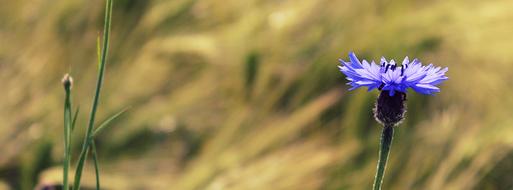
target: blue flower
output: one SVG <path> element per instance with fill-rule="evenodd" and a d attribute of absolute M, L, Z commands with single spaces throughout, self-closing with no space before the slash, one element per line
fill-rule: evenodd
<path fill-rule="evenodd" d="M 448 70 L 448 68 L 435 67 L 432 64 L 424 66 L 416 59 L 410 62 L 408 56 L 403 60 L 402 64 L 397 65 L 394 60 L 387 61 L 384 57 L 381 58 L 380 65 L 378 65 L 373 61 L 370 63 L 365 60 L 360 61 L 352 51 L 349 55 L 349 62 L 340 59 L 341 64 L 339 67 L 340 71 L 345 74 L 350 82 L 348 84 L 353 87 L 349 90 L 352 90 L 361 87 L 368 87 L 368 91 L 378 88 L 379 90 L 388 91 L 390 96 L 394 96 L 396 92 L 406 93 L 409 87 L 419 93 L 430 95 L 440 91 L 440 89 L 436 86 L 449 78 L 445 74 Z"/>

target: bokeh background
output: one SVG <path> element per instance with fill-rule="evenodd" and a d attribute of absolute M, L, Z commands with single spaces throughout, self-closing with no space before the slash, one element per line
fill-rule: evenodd
<path fill-rule="evenodd" d="M 407 56 L 418 58 L 423 62 L 449 67 L 449 80 L 441 85 L 442 92 L 433 97 L 409 93 L 407 119 L 396 131 L 384 184 L 384 189 L 471 189 L 500 190 L 513 189 L 513 5 L 511 0 L 480 1 L 476 0 L 367 0 L 116 0 L 114 7 L 112 43 L 99 114 L 99 121 L 129 106 L 130 110 L 99 136 L 98 143 L 103 186 L 107 189 L 258 190 L 271 189 L 370 189 L 375 171 L 381 127 L 372 118 L 371 110 L 378 93 L 361 89 L 348 92 L 345 77 L 337 70 L 338 58 L 347 59 L 347 53 L 354 50 L 361 59 L 377 60 L 382 56 L 399 60 Z M 76 160 L 84 132 L 96 80 L 96 35 L 102 30 L 104 1 L 54 0 L 0 0 L 0 184 L 0 189 L 31 189 L 38 185 L 59 184 L 61 179 L 63 111 L 64 92 L 59 79 L 68 71 L 74 78 L 74 105 L 81 106 L 73 149 Z M 92 162 L 87 163 L 84 187 L 94 187 Z"/>

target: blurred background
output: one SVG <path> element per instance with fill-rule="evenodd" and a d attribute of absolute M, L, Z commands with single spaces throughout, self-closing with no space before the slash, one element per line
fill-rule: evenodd
<path fill-rule="evenodd" d="M 347 60 L 347 53 L 354 50 L 360 58 L 377 61 L 381 56 L 402 60 L 405 56 L 419 58 L 423 63 L 449 67 L 448 80 L 441 85 L 442 92 L 433 97 L 409 93 L 407 119 L 397 128 L 384 183 L 384 189 L 473 189 L 496 190 L 513 189 L 513 29 L 513 16 L 511 0 L 480 1 L 476 0 L 427 1 L 413 0 L 223 0 L 116 0 L 114 5 L 113 28 L 109 61 L 98 116 L 100 121 L 127 107 L 132 107 L 97 138 L 104 189 L 257 190 L 270 189 L 370 189 L 375 173 L 381 127 L 373 120 L 371 111 L 378 92 L 367 93 L 364 88 L 349 92 L 345 77 L 337 69 L 339 57 Z M 96 38 L 103 25 L 104 1 L 54 0 L 0 0 L 0 124 L 0 189 L 26 189 L 61 183 L 63 112 L 64 93 L 60 80 L 65 73 L 71 73 L 75 81 L 73 91 L 74 105 L 81 108 L 73 143 L 73 164 L 76 160 L 85 130 L 96 78 Z M 94 187 L 94 171 L 90 161 L 85 172 L 84 187 Z"/>

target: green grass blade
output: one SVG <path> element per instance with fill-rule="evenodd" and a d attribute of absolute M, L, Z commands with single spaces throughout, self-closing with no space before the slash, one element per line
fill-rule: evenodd
<path fill-rule="evenodd" d="M 74 129 L 76 124 L 78 114 L 79 114 L 80 107 L 77 107 L 77 108 L 73 117 L 71 125 L 71 131 L 72 133 Z"/>
<path fill-rule="evenodd" d="M 85 150 L 87 151 L 82 151 L 80 154 L 78 161 L 77 168 L 75 175 L 73 189 L 80 189 L 80 182 L 83 168 L 85 164 L 86 156 L 88 155 L 89 149 Z"/>
<path fill-rule="evenodd" d="M 94 164 L 95 169 L 96 183 L 96 190 L 100 190 L 100 179 L 99 164 L 97 154 L 96 148 L 95 141 L 93 140 L 91 145 L 92 153 Z"/>
<path fill-rule="evenodd" d="M 100 70 L 101 64 L 101 49 L 102 51 L 101 46 L 101 38 L 100 40 L 101 36 L 99 32 L 97 36 L 97 52 L 98 70 Z"/>
<path fill-rule="evenodd" d="M 120 116 L 124 113 L 129 109 L 129 108 L 130 107 L 126 108 L 113 115 L 107 119 L 103 122 L 102 122 L 100 126 L 95 129 L 93 133 L 93 137 L 97 136 L 97 134 L 105 128 L 114 120 Z"/>
<path fill-rule="evenodd" d="M 79 161 L 75 172 L 74 189 L 80 189 L 81 176 L 90 145 L 92 140 L 92 136 L 94 125 L 96 113 L 98 106 L 101 89 L 102 83 L 103 83 L 106 60 L 108 54 L 110 33 L 111 29 L 112 9 L 113 4 L 113 0 L 107 0 L 106 3 L 106 15 L 105 13 L 103 40 L 99 70 L 95 93 L 93 100 L 88 126 L 85 137 L 81 152 Z"/>

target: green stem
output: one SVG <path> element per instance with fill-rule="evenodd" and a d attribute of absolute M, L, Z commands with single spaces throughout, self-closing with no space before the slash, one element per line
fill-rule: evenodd
<path fill-rule="evenodd" d="M 80 182 L 83 169 L 88 152 L 89 147 L 91 144 L 94 125 L 95 118 L 101 90 L 102 83 L 103 83 L 106 59 L 108 54 L 110 33 L 111 29 L 111 23 L 113 0 L 106 0 L 106 11 L 104 23 L 104 29 L 103 38 L 102 51 L 100 65 L 96 87 L 96 89 L 91 110 L 89 122 L 81 152 L 78 164 L 76 170 L 75 175 L 74 186 L 73 186 L 76 190 L 80 189 Z"/>
<path fill-rule="evenodd" d="M 374 190 L 381 190 L 381 186 L 382 184 L 388 158 L 393 138 L 394 131 L 394 127 L 392 126 L 384 126 L 381 137 L 380 144 L 379 159 L 378 161 L 376 174 L 374 182 L 373 187 Z"/>
<path fill-rule="evenodd" d="M 96 190 L 100 190 L 100 179 L 99 164 L 97 155 L 96 146 L 94 141 L 93 139 L 91 146 L 93 157 L 94 164 L 95 168 L 96 184 Z"/>
<path fill-rule="evenodd" d="M 71 140 L 71 128 L 72 124 L 71 111 L 71 88 L 68 84 L 68 86 L 65 86 L 66 98 L 65 96 L 64 115 L 64 151 L 63 172 L 63 189 L 65 190 L 69 190 L 68 177 L 70 161 L 70 157 L 71 153 L 70 154 Z"/>

